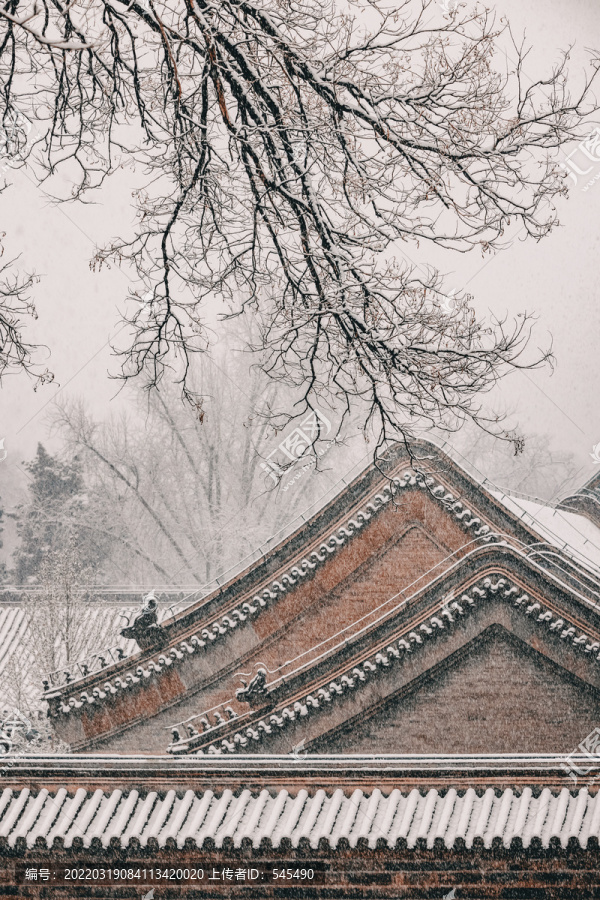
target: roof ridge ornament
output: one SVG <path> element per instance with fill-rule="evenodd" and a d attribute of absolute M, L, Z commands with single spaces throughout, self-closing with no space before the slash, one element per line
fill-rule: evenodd
<path fill-rule="evenodd" d="M 158 602 L 155 596 L 154 589 L 143 598 L 142 606 L 131 624 L 131 618 L 124 615 L 122 617 L 128 619 L 128 625 L 120 630 L 120 635 L 127 639 L 135 640 L 141 650 L 163 647 L 166 640 L 166 634 L 158 623 Z"/>
<path fill-rule="evenodd" d="M 252 705 L 267 693 L 267 687 L 266 683 L 267 675 L 267 670 L 264 666 L 260 666 L 254 678 L 248 683 L 243 679 L 240 679 L 242 686 L 235 691 L 235 695 L 237 700 L 242 702 L 246 702 Z"/>

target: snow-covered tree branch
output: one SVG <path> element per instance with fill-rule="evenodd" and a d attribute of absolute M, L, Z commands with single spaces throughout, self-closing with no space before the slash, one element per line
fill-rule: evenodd
<path fill-rule="evenodd" d="M 37 356 L 39 347 L 28 342 L 23 333 L 27 320 L 37 319 L 37 313 L 32 297 L 34 287 L 38 280 L 34 274 L 21 275 L 17 270 L 17 260 L 2 261 L 0 263 L 0 384 L 4 376 L 25 371 L 36 379 L 36 386 L 53 380 L 53 374 L 47 369 L 42 371 Z M 0 234 L 0 261 L 4 253 L 2 242 L 4 234 Z"/>
<path fill-rule="evenodd" d="M 591 91 L 599 62 L 576 91 L 567 85 L 566 56 L 547 75 L 530 83 L 522 71 L 526 50 L 513 41 L 509 28 L 483 7 L 444 14 L 432 0 L 404 0 L 392 6 L 381 0 L 359 0 L 341 7 L 332 0 L 79 0 L 67 4 L 46 0 L 37 6 L 13 0 L 0 24 L 0 62 L 5 116 L 17 108 L 38 119 L 37 162 L 49 175 L 62 165 L 75 178 L 74 199 L 83 198 L 121 165 L 140 163 L 148 175 L 136 198 L 139 216 L 136 231 L 98 250 L 94 264 L 129 264 L 137 274 L 145 304 L 128 317 L 130 339 L 123 347 L 123 377 L 159 384 L 169 366 L 191 400 L 190 358 L 210 346 L 205 305 L 220 299 L 225 315 L 247 314 L 258 321 L 262 366 L 271 377 L 296 386 L 299 402 L 291 416 L 326 402 L 353 414 L 356 407 L 380 440 L 410 435 L 413 421 L 451 428 L 467 417 L 493 430 L 498 426 L 482 412 L 481 398 L 505 371 L 542 362 L 547 352 L 527 353 L 532 319 L 526 314 L 515 323 L 479 320 L 463 295 L 448 314 L 440 274 L 405 263 L 400 248 L 420 241 L 460 251 L 501 249 L 513 233 L 539 240 L 557 223 L 554 201 L 566 191 L 556 152 L 581 135 L 595 103 Z"/>

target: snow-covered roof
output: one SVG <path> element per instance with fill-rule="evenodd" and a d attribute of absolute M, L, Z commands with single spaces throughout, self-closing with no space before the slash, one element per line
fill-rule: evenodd
<path fill-rule="evenodd" d="M 525 524 L 537 532 L 542 540 L 562 550 L 579 563 L 596 572 L 600 572 L 600 529 L 584 516 L 547 505 L 539 501 L 493 489 L 489 492 Z"/>
<path fill-rule="evenodd" d="M 586 787 L 570 792 L 566 787 L 559 791 L 544 787 L 541 791 L 521 786 L 519 790 L 469 789 L 464 792 L 414 789 L 403 794 L 398 788 L 386 795 L 379 790 L 320 789 L 311 797 L 306 790 L 244 791 L 238 796 L 228 789 L 219 794 L 211 790 L 157 791 L 81 789 L 71 795 L 64 786 L 53 795 L 46 790 L 4 790 L 0 799 L 0 843 L 3 848 L 33 848 L 39 840 L 42 847 L 76 852 L 98 840 L 102 846 L 168 848 L 177 860 L 177 851 L 188 848 L 241 848 L 243 840 L 256 850 L 264 843 L 269 848 L 307 846 L 316 851 L 322 842 L 333 851 L 344 840 L 354 849 L 360 841 L 370 848 L 433 848 L 437 841 L 448 849 L 490 849 L 496 845 L 526 849 L 537 843 L 547 850 L 553 844 L 566 848 L 570 840 L 581 848 L 597 852 L 600 823 L 600 794 L 590 795 Z"/>
<path fill-rule="evenodd" d="M 19 694 L 30 703 L 35 704 L 40 698 L 42 691 L 42 684 L 38 673 L 40 668 L 34 664 L 36 637 L 31 632 L 30 624 L 25 607 L 20 603 L 7 603 L 0 606 L 0 718 L 3 708 L 19 704 Z M 138 607 L 118 605 L 91 604 L 88 614 L 89 629 L 97 643 L 98 650 L 102 650 L 105 646 L 121 647 L 126 655 L 133 651 L 136 643 L 120 637 L 119 632 L 125 623 L 121 616 L 128 616 L 137 611 Z"/>

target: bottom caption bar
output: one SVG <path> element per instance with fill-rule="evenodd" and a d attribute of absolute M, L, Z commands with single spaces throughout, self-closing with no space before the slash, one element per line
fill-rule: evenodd
<path fill-rule="evenodd" d="M 15 866 L 15 880 L 17 884 L 42 883 L 59 886 L 69 885 L 132 884 L 149 885 L 165 883 L 184 884 L 203 884 L 215 887 L 220 885 L 230 887 L 232 883 L 243 884 L 264 884 L 295 885 L 302 883 L 324 884 L 325 867 L 317 862 L 299 866 L 284 867 L 279 863 L 242 867 L 238 864 L 229 866 L 206 867 L 201 864 L 182 867 L 170 867 L 150 866 L 145 862 L 112 867 L 104 866 L 74 865 L 50 867 L 31 864 Z"/>

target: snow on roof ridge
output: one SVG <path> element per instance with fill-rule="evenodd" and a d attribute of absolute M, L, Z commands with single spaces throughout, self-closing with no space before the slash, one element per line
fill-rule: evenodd
<path fill-rule="evenodd" d="M 492 495 L 514 514 L 522 513 L 518 517 L 539 534 L 542 539 L 566 553 L 578 562 L 593 570 L 596 574 L 600 573 L 600 529 L 586 517 L 576 512 L 567 511 L 530 498 L 517 496 L 510 492 L 489 489 Z M 537 509 L 530 510 L 524 505 L 529 503 Z"/>

